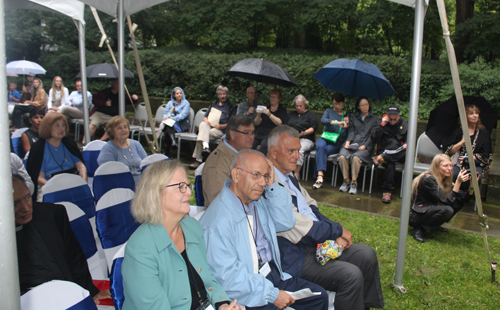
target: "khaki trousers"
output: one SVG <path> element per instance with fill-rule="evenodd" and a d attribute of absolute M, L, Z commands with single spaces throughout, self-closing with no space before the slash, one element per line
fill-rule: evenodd
<path fill-rule="evenodd" d="M 349 178 L 349 165 L 351 165 L 351 180 L 357 180 L 358 175 L 362 164 L 362 161 L 356 156 L 352 156 L 349 164 L 349 161 L 345 156 L 339 156 L 338 160 L 344 180 L 348 178 Z"/>
<path fill-rule="evenodd" d="M 59 108 L 58 112 L 63 115 L 70 119 L 83 119 L 83 111 L 77 108 L 69 106 L 70 105 L 64 105 Z"/>
<path fill-rule="evenodd" d="M 208 142 L 212 139 L 216 139 L 220 138 L 225 134 L 220 130 L 215 128 L 211 128 L 211 126 L 204 122 L 201 122 L 199 126 L 199 130 L 196 144 L 192 157 L 196 159 L 202 159 L 203 142 L 210 143 Z"/>

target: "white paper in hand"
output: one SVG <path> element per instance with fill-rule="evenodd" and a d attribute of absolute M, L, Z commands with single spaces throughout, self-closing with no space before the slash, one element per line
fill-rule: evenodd
<path fill-rule="evenodd" d="M 257 114 L 258 113 L 262 113 L 264 109 L 268 108 L 267 107 L 262 105 L 258 105 L 256 109 Z"/>
<path fill-rule="evenodd" d="M 321 292 L 313 292 L 308 288 L 307 288 L 294 292 L 290 292 L 286 291 L 290 296 L 296 300 L 299 300 L 315 296 L 321 295 Z"/>
<path fill-rule="evenodd" d="M 211 107 L 210 112 L 207 118 L 211 126 L 217 125 L 219 124 L 222 112 L 219 110 Z"/>

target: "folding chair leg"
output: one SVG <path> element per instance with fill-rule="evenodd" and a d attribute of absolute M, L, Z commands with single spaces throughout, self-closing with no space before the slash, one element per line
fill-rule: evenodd
<path fill-rule="evenodd" d="M 400 194 L 400 198 L 402 198 L 403 189 L 404 185 L 404 168 L 402 171 L 402 178 L 401 185 Z"/>
<path fill-rule="evenodd" d="M 364 169 L 363 179 L 362 192 L 366 191 L 365 190 L 365 186 L 366 176 L 367 166 L 365 166 Z"/>
<path fill-rule="evenodd" d="M 374 175 L 374 170 L 375 166 L 376 165 L 372 164 L 371 172 L 370 181 L 369 194 L 371 194 L 372 190 L 373 179 Z"/>
<path fill-rule="evenodd" d="M 306 181 L 308 180 L 309 170 L 310 157 L 308 154 L 306 164 L 305 178 L 303 179 Z"/>
<path fill-rule="evenodd" d="M 179 136 L 178 141 L 177 145 L 178 143 L 177 155 L 177 159 L 180 159 L 181 141 L 181 139 Z"/>

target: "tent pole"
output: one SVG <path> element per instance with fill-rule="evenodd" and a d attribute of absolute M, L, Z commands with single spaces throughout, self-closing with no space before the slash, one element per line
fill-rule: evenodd
<path fill-rule="evenodd" d="M 87 81 L 86 68 L 85 35 L 85 27 L 81 21 L 78 21 L 79 43 L 80 68 L 81 72 L 81 80 L 82 90 L 84 122 L 84 141 L 88 144 L 91 140 L 89 129 L 89 106 L 87 94 Z"/>
<path fill-rule="evenodd" d="M 394 287 L 405 294 L 406 290 L 403 285 L 404 266 L 405 258 L 410 206 L 411 200 L 411 186 L 413 178 L 413 169 L 416 146 L 416 137 L 419 95 L 421 74 L 422 52 L 425 13 L 426 9 L 424 0 L 415 0 L 414 32 L 411 83 L 407 141 L 406 157 L 405 161 L 403 179 L 403 195 L 400 222 L 397 257 L 394 277 L 393 282 Z"/>
<path fill-rule="evenodd" d="M 10 157 L 10 139 L 7 108 L 5 106 L 4 111 L 0 116 L 0 158 L 5 159 L 0 161 L 0 195 L 3 200 L 2 206 L 0 208 L 0 290 L 0 299 L 2 303 L 2 308 L 16 310 L 20 309 L 20 291 L 18 273 L 18 267 L 16 243 L 13 198 L 13 190 L 12 186 L 10 160 L 5 160 Z M 5 67 L 6 63 L 4 5 L 4 0 L 0 0 L 0 85 L 7 85 L 6 71 Z M 7 98 L 7 94 L 6 87 L 0 87 L 0 98 Z"/>
<path fill-rule="evenodd" d="M 124 73 L 124 16 L 124 0 L 118 0 L 118 52 L 119 74 L 119 115 L 125 118 L 125 108 Z"/>

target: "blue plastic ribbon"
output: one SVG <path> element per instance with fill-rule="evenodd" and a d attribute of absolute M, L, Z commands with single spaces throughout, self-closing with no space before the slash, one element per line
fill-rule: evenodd
<path fill-rule="evenodd" d="M 95 172 L 95 171 L 99 166 L 97 159 L 100 153 L 100 151 L 84 151 L 82 155 L 85 165 L 87 169 L 87 173 L 88 177 L 93 177 Z"/>
<path fill-rule="evenodd" d="M 124 295 L 123 282 L 123 277 L 121 272 L 123 260 L 123 256 L 114 260 L 111 271 L 110 280 L 110 289 L 111 295 L 113 299 L 116 310 L 121 310 L 125 299 Z"/>
<path fill-rule="evenodd" d="M 86 259 L 88 259 L 94 255 L 97 251 L 97 249 L 93 233 L 92 228 L 89 221 L 86 216 L 82 216 L 70 222 L 72 229 L 78 240 L 85 255 Z"/>
<path fill-rule="evenodd" d="M 69 310 L 93 310 L 93 309 L 97 310 L 97 307 L 91 296 L 90 295 L 78 303 L 66 309 Z"/>
<path fill-rule="evenodd" d="M 97 210 L 96 219 L 96 224 L 103 248 L 106 249 L 112 248 L 120 245 L 126 242 L 139 225 L 134 219 L 130 211 L 130 200 L 98 211 Z"/>
<path fill-rule="evenodd" d="M 107 192 L 112 189 L 121 188 L 126 188 L 130 189 L 134 191 L 135 189 L 135 183 L 133 178 L 130 172 L 123 173 L 114 174 L 106 175 L 100 175 L 94 176 L 93 186 L 94 194 L 94 198 L 96 202 Z"/>
<path fill-rule="evenodd" d="M 95 216 L 95 203 L 89 188 L 88 185 L 83 185 L 63 190 L 46 194 L 43 197 L 43 202 L 56 203 L 65 201 L 70 202 L 78 206 L 82 210 L 83 210 L 89 219 Z"/>

